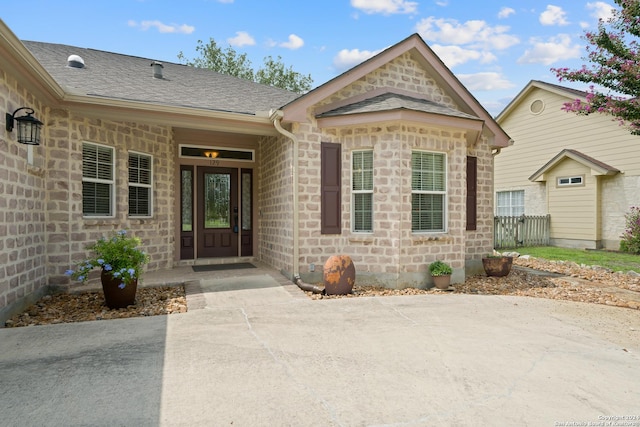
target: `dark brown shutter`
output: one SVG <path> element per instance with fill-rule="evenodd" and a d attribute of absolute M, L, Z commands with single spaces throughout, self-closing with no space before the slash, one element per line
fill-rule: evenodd
<path fill-rule="evenodd" d="M 466 210 L 466 230 L 477 230 L 477 157 L 467 156 L 466 183 L 467 181 Z"/>
<path fill-rule="evenodd" d="M 321 234 L 341 234 L 341 144 L 329 143 L 321 142 Z"/>

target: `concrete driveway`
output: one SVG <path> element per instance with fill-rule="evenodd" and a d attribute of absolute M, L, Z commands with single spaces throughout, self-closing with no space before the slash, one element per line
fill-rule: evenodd
<path fill-rule="evenodd" d="M 186 314 L 9 329 L 0 329 L 0 424 L 4 426 L 429 426 L 519 426 L 606 425 L 607 417 L 640 417 L 640 312 L 625 309 L 529 298 L 458 295 L 451 294 L 311 301 L 300 290 L 268 273 L 250 276 L 202 281 L 199 309 L 192 309 Z"/>

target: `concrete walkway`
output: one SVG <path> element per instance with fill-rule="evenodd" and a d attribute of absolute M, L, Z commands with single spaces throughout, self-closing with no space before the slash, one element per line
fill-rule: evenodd
<path fill-rule="evenodd" d="M 606 417 L 640 416 L 640 316 L 634 310 L 530 298 L 449 294 L 324 300 L 313 301 L 275 272 L 260 268 L 192 279 L 200 290 L 191 295 L 187 314 L 8 329 L 0 329 L 0 424 L 4 426 L 434 426 L 557 426 L 561 423 L 599 423 Z"/>

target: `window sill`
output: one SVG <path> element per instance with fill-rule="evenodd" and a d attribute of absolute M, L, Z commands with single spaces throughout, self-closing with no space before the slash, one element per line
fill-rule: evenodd
<path fill-rule="evenodd" d="M 374 244 L 375 240 L 373 235 L 371 234 L 368 234 L 364 235 L 353 235 L 349 237 L 348 238 L 348 242 L 352 244 L 360 244 L 369 245 Z"/>
<path fill-rule="evenodd" d="M 440 234 L 436 235 L 412 235 L 412 245 L 421 245 L 435 243 L 449 243 L 453 241 L 452 237 L 446 234 Z"/>

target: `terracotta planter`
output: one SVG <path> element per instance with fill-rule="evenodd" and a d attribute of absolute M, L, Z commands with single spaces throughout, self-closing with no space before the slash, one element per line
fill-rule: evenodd
<path fill-rule="evenodd" d="M 137 280 L 135 280 L 131 283 L 127 284 L 124 288 L 120 288 L 121 280 L 113 278 L 109 272 L 102 270 L 101 277 L 102 286 L 106 305 L 112 309 L 124 308 L 135 303 L 135 299 L 137 288 Z"/>
<path fill-rule="evenodd" d="M 345 295 L 351 293 L 355 282 L 355 267 L 351 259 L 348 255 L 337 255 L 335 256 L 331 256 L 324 265 L 323 276 L 323 280 L 326 294 L 331 295 Z"/>
<path fill-rule="evenodd" d="M 444 290 L 448 289 L 450 285 L 451 275 L 443 275 L 441 276 L 434 276 L 432 277 L 434 284 L 437 289 Z"/>
<path fill-rule="evenodd" d="M 503 256 L 501 257 L 488 257 L 482 258 L 483 267 L 487 276 L 502 277 L 507 276 L 509 273 L 512 265 L 513 257 Z"/>

